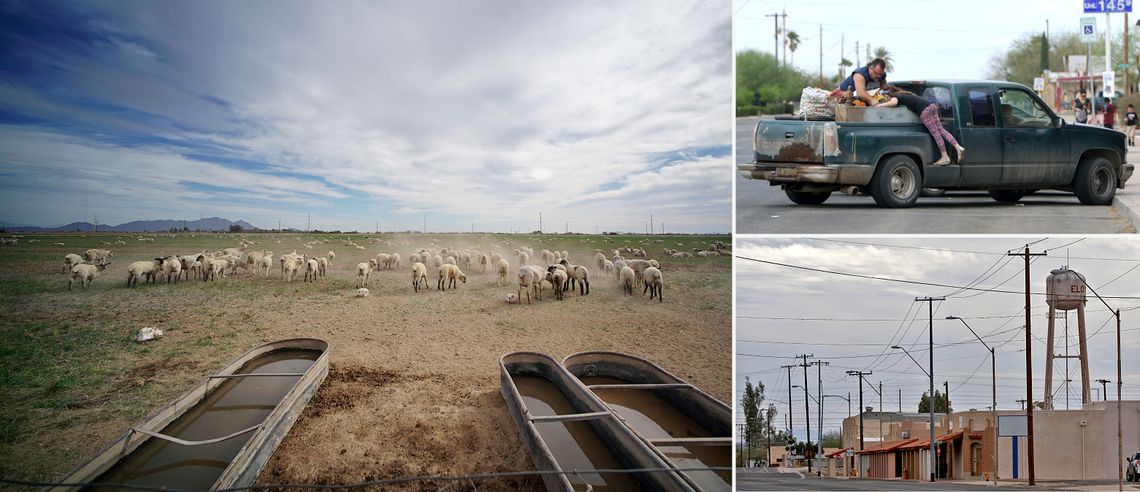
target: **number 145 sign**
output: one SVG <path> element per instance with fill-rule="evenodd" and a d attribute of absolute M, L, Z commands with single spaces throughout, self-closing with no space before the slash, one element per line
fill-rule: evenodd
<path fill-rule="evenodd" d="M 1132 0 L 1082 0 L 1084 11 L 1086 13 L 1107 13 L 1132 12 Z"/>

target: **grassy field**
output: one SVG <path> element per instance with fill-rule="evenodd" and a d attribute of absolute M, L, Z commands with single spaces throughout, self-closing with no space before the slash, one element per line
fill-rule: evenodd
<path fill-rule="evenodd" d="M 278 257 L 319 239 L 311 254 L 337 253 L 328 275 L 314 283 L 281 281 L 277 263 L 269 279 L 245 273 L 212 282 L 193 281 L 125 286 L 129 262 L 238 246 L 237 234 L 153 235 L 154 243 L 140 242 L 136 235 L 27 235 L 17 244 L 0 247 L 0 477 L 32 480 L 54 480 L 117 437 L 133 423 L 150 414 L 248 350 L 267 341 L 296 337 L 318 337 L 330 342 L 330 376 L 261 475 L 260 483 L 345 483 L 405 476 L 515 471 L 533 468 L 498 391 L 497 359 L 503 352 L 537 350 L 558 358 L 582 350 L 615 350 L 647 357 L 727 403 L 731 393 L 731 261 L 730 257 L 666 259 L 663 248 L 691 251 L 714 241 L 730 242 L 728 236 L 549 236 L 478 234 L 351 235 L 364 252 L 343 244 L 346 235 L 246 234 Z M 505 294 L 515 291 L 513 250 L 524 245 L 535 249 L 531 264 L 540 263 L 540 249 L 569 251 L 572 260 L 591 269 L 591 294 L 555 301 L 547 285 L 544 300 L 531 305 L 506 305 Z M 407 256 L 416 249 L 442 247 L 500 253 L 512 263 L 508 286 L 498 287 L 495 275 L 467 271 L 468 281 L 455 290 L 439 292 L 429 271 L 430 290 L 413 293 Z M 662 264 L 665 303 L 650 302 L 647 295 L 623 296 L 619 286 L 593 269 L 594 249 L 609 252 L 623 246 L 643 247 Z M 112 265 L 87 289 L 78 286 L 68 293 L 62 256 L 91 248 L 113 249 Z M 380 253 L 400 253 L 405 263 L 397 270 L 379 270 L 368 285 L 371 297 L 355 298 L 355 265 Z M 165 338 L 141 344 L 132 341 L 140 328 L 148 326 L 164 329 Z M 501 482 L 503 488 L 541 488 L 541 482 L 531 478 Z M 126 245 L 103 246 L 122 238 Z"/>

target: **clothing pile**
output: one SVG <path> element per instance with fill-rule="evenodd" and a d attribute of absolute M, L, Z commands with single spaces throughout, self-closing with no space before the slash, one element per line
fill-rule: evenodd
<path fill-rule="evenodd" d="M 803 88 L 800 101 L 800 117 L 805 118 L 818 119 L 835 118 L 835 104 L 829 97 L 829 92 L 822 89 L 811 87 Z"/>

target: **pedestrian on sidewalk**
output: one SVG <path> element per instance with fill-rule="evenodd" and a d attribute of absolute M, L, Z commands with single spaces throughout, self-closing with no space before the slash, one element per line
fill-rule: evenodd
<path fill-rule="evenodd" d="M 1073 107 L 1075 114 L 1075 122 L 1084 124 L 1088 122 L 1088 114 L 1091 110 L 1091 101 L 1088 101 L 1087 96 L 1087 92 L 1082 90 L 1078 98 L 1074 100 Z"/>
<path fill-rule="evenodd" d="M 1105 102 L 1103 124 L 1105 128 L 1112 129 L 1114 128 L 1115 116 L 1116 112 L 1116 108 L 1111 102 L 1109 97 L 1105 97 L 1104 102 Z"/>
<path fill-rule="evenodd" d="M 1125 117 L 1126 119 L 1125 124 L 1125 128 L 1129 146 L 1135 146 L 1135 140 L 1136 127 L 1139 123 L 1133 104 L 1129 104 L 1126 109 Z"/>
<path fill-rule="evenodd" d="M 941 158 L 930 164 L 935 166 L 948 165 L 951 161 L 946 149 L 944 140 L 954 147 L 958 155 L 957 161 L 959 165 L 964 159 L 966 149 L 958 144 L 954 137 L 943 126 L 941 122 L 937 103 L 893 86 L 888 86 L 889 92 L 893 98 L 897 100 L 897 104 L 904 106 L 919 116 L 924 125 L 933 137 L 938 148 L 941 153 Z"/>

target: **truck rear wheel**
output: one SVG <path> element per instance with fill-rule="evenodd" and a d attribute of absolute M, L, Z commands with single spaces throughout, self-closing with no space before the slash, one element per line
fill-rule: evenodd
<path fill-rule="evenodd" d="M 871 194 L 878 206 L 889 208 L 911 208 L 917 200 L 922 188 L 922 179 L 917 165 L 911 157 L 904 155 L 893 155 L 881 162 L 878 166 L 869 185 Z"/>
<path fill-rule="evenodd" d="M 1116 174 L 1110 161 L 1103 157 L 1094 156 L 1083 158 L 1078 169 L 1073 187 L 1075 193 L 1082 204 L 1093 205 L 1110 205 L 1114 197 L 1116 188 Z"/>
<path fill-rule="evenodd" d="M 830 196 L 832 192 L 814 192 L 796 191 L 789 189 L 785 189 L 786 194 L 790 200 L 797 204 L 804 205 L 816 205 L 824 203 Z"/>

